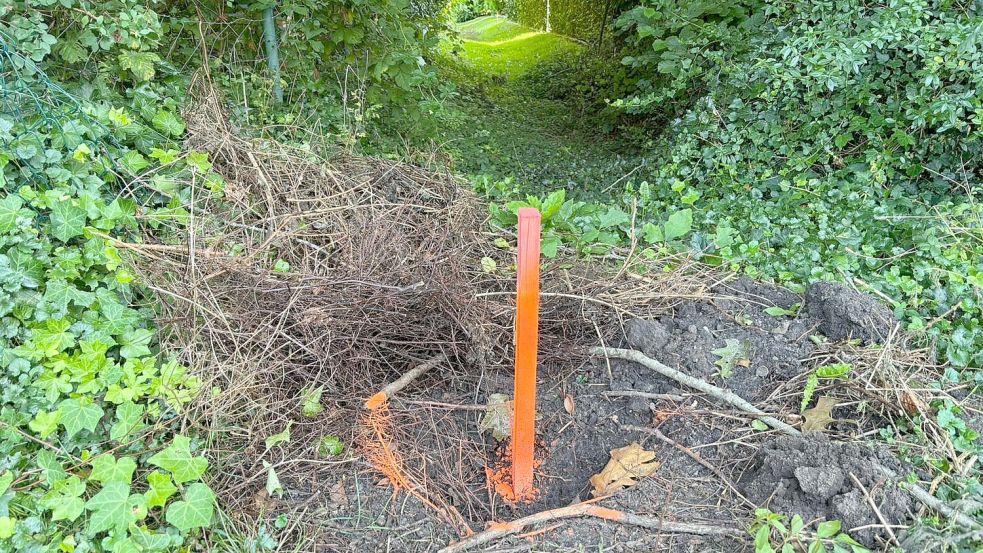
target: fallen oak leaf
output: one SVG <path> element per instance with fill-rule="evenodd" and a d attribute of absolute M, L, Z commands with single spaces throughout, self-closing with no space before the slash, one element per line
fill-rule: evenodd
<path fill-rule="evenodd" d="M 658 469 L 659 465 L 655 460 L 655 452 L 645 450 L 637 443 L 633 443 L 628 446 L 612 450 L 610 454 L 611 458 L 602 471 L 590 478 L 594 497 L 599 497 L 609 495 L 636 484 L 638 479 L 651 475 Z"/>
<path fill-rule="evenodd" d="M 822 396 L 818 399 L 816 407 L 803 411 L 802 415 L 805 419 L 802 425 L 802 432 L 822 431 L 826 429 L 829 424 L 835 421 L 831 414 L 832 410 L 837 404 L 836 400 L 827 396 Z"/>
<path fill-rule="evenodd" d="M 513 408 L 512 403 L 508 396 L 504 394 L 497 393 L 489 395 L 486 406 L 485 413 L 482 419 L 479 423 L 479 432 L 491 431 L 493 438 L 497 441 L 501 441 L 507 438 L 511 435 L 511 420 Z"/>

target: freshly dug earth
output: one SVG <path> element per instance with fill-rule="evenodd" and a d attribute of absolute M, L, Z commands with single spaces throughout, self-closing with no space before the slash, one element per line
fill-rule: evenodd
<path fill-rule="evenodd" d="M 510 507 L 483 488 L 480 473 L 484 463 L 494 458 L 496 445 L 490 436 L 483 436 L 485 459 L 470 459 L 447 452 L 489 507 L 487 514 L 475 513 L 474 530 L 481 530 L 481 520 L 509 520 L 550 508 L 560 507 L 591 497 L 589 479 L 606 465 L 611 450 L 636 442 L 655 453 L 660 468 L 650 477 L 601 504 L 609 507 L 665 520 L 739 528 L 748 528 L 754 506 L 764 506 L 785 515 L 800 514 L 808 522 L 841 519 L 844 530 L 878 524 L 873 511 L 848 475 L 855 475 L 872 495 L 891 525 L 910 520 L 912 505 L 908 497 L 878 471 L 881 466 L 903 475 L 907 469 L 888 452 L 853 443 L 838 443 L 819 433 L 793 438 L 753 430 L 748 419 L 727 417 L 727 408 L 639 365 L 611 359 L 610 366 L 603 359 L 568 371 L 550 370 L 540 380 L 539 401 L 543 462 L 536 475 L 541 494 L 536 502 Z M 655 359 L 734 390 L 751 401 L 765 401 L 778 386 L 812 368 L 804 361 L 819 347 L 808 338 L 824 327 L 840 328 L 854 320 L 815 300 L 796 317 L 767 315 L 763 310 L 774 305 L 790 309 L 802 300 L 797 294 L 741 279 L 711 291 L 708 301 L 683 301 L 673 313 L 654 319 L 626 321 L 623 345 L 639 349 Z M 514 536 L 503 540 L 495 547 L 557 552 L 588 543 L 612 551 L 742 551 L 751 548 L 748 542 L 726 538 L 663 533 L 597 520 L 585 519 L 558 525 L 527 539 Z M 350 535 L 359 548 L 384 546 L 403 551 L 426 551 L 454 536 L 426 515 L 427 509 L 404 496 L 394 502 L 388 491 L 371 485 L 377 476 L 364 472 L 347 483 L 354 488 L 347 496 L 362 498 L 354 513 L 384 511 L 365 531 Z M 746 342 L 748 362 L 723 379 L 711 351 L 723 347 L 727 338 Z M 715 474 L 673 445 L 658 440 L 644 429 L 654 427 L 720 470 L 752 504 L 745 502 Z M 474 382 L 480 403 L 493 393 L 511 394 L 511 380 L 507 374 L 489 374 Z M 442 425 L 451 424 L 463 432 L 473 432 L 483 415 L 479 411 L 441 411 Z M 832 301 L 861 306 L 867 298 L 850 289 L 833 287 Z M 873 548 L 887 538 L 881 530 L 869 528 L 850 533 L 854 538 Z M 466 403 L 472 401 L 438 385 L 426 394 L 432 401 Z M 676 395 L 680 400 L 604 395 L 612 390 Z M 858 326 L 848 335 L 875 338 L 880 335 L 872 328 Z M 774 410 L 797 411 L 797 405 L 773 405 Z M 574 406 L 571 414 L 563 401 L 568 395 Z"/>
<path fill-rule="evenodd" d="M 851 533 L 852 537 L 871 547 L 888 537 L 882 528 L 875 528 L 879 522 L 862 489 L 856 486 L 850 475 L 860 481 L 873 498 L 888 524 L 898 524 L 914 518 L 911 498 L 896 486 L 897 482 L 885 477 L 884 468 L 895 474 L 904 474 L 904 467 L 896 458 L 887 452 L 855 443 L 837 443 L 817 432 L 799 437 L 785 437 L 767 442 L 758 452 L 752 466 L 744 475 L 740 484 L 748 498 L 779 513 L 797 513 L 805 520 L 840 520 L 846 529 L 868 527 Z"/>
<path fill-rule="evenodd" d="M 291 522 L 277 537 L 321 551 L 429 551 L 496 520 L 506 520 L 590 498 L 589 479 L 608 463 L 610 451 L 638 441 L 660 464 L 653 475 L 600 504 L 656 519 L 744 529 L 762 498 L 739 476 L 751 467 L 768 467 L 760 485 L 784 486 L 772 500 L 775 508 L 802 508 L 806 516 L 862 516 L 838 507 L 853 496 L 849 482 L 812 504 L 795 494 L 817 484 L 816 473 L 790 474 L 762 451 L 805 451 L 802 445 L 761 446 L 775 435 L 754 429 L 748 416 L 634 363 L 590 358 L 586 351 L 597 345 L 633 347 L 668 365 L 733 391 L 794 425 L 806 375 L 821 363 L 853 360 L 834 338 L 874 341 L 892 332 L 891 314 L 868 297 L 835 285 L 814 285 L 797 315 L 768 316 L 769 307 L 793 314 L 804 299 L 789 291 L 729 277 L 673 258 L 673 272 L 661 264 L 632 260 L 646 275 L 557 257 L 543 266 L 540 324 L 538 500 L 511 507 L 493 492 L 485 476 L 502 447 L 479 426 L 492 393 L 512 394 L 512 328 L 514 313 L 514 250 L 493 247 L 483 229 L 481 206 L 449 175 L 382 160 L 342 157 L 330 163 L 237 138 L 212 99 L 190 122 L 191 146 L 207 151 L 227 183 L 227 203 L 200 206 L 194 252 L 167 244 L 143 253 L 146 278 L 163 288 L 164 319 L 177 322 L 171 347 L 222 393 L 202 399 L 200 422 L 214 435 L 215 487 L 224 508 L 245 518 L 246 528 L 285 514 Z M 532 540 L 514 536 L 495 546 L 558 551 L 590 544 L 616 551 L 661 550 L 739 551 L 750 546 L 745 540 L 662 533 L 599 520 L 582 520 L 539 529 Z M 440 354 L 446 361 L 394 397 L 384 412 L 363 410 L 362 401 L 411 368 Z M 816 393 L 848 399 L 832 416 L 859 416 L 857 395 L 836 383 L 824 383 Z M 828 430 L 847 440 L 872 428 L 836 421 Z M 275 467 L 284 492 L 273 499 L 266 494 L 267 467 Z M 324 438 L 342 441 L 345 453 L 326 456 L 319 447 Z M 264 440 L 291 427 L 291 439 L 270 448 Z M 857 467 L 857 475 L 876 496 L 882 485 Z M 844 454 L 808 450 L 809 454 L 833 463 Z M 887 511 L 901 518 L 907 507 L 898 503 Z M 882 370 L 899 377 L 899 366 L 889 362 Z M 653 428 L 674 442 L 653 438 Z"/>

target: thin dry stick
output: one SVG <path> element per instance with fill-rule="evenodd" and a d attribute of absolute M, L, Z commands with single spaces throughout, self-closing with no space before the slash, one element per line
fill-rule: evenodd
<path fill-rule="evenodd" d="M 434 356 L 428 360 L 405 373 L 397 380 L 387 385 L 380 391 L 368 398 L 365 402 L 366 409 L 376 409 L 384 404 L 396 393 L 404 388 L 416 379 L 434 367 L 447 360 L 446 355 L 442 353 Z"/>
<path fill-rule="evenodd" d="M 641 432 L 653 435 L 664 442 L 674 447 L 688 456 L 701 465 L 709 470 L 726 484 L 729 489 L 753 509 L 759 506 L 747 498 L 740 492 L 729 478 L 718 468 L 704 459 L 700 455 L 688 448 L 666 436 L 657 429 L 630 425 L 626 425 L 621 427 L 627 430 Z"/>
<path fill-rule="evenodd" d="M 615 390 L 603 392 L 600 394 L 607 397 L 638 397 L 648 399 L 656 399 L 679 402 L 685 401 L 685 396 L 674 394 L 668 394 L 644 392 L 629 390 Z"/>
<path fill-rule="evenodd" d="M 871 495 L 867 489 L 851 471 L 849 475 L 854 484 L 860 489 L 864 496 L 866 501 L 873 511 L 879 521 L 888 533 L 892 541 L 896 546 L 900 547 L 900 543 L 892 528 L 888 523 Z"/>
<path fill-rule="evenodd" d="M 595 347 L 590 350 L 592 355 L 619 358 L 641 364 L 685 385 L 694 388 L 732 405 L 753 415 L 759 420 L 778 430 L 791 435 L 800 435 L 799 431 L 793 427 L 765 413 L 741 397 L 728 390 L 717 387 L 702 380 L 685 374 L 648 357 L 642 353 L 635 350 L 613 348 Z"/>
<path fill-rule="evenodd" d="M 582 502 L 571 506 L 544 511 L 510 522 L 492 523 L 488 529 L 441 549 L 439 553 L 458 553 L 519 532 L 527 526 L 562 519 L 589 516 L 611 521 L 667 532 L 703 535 L 726 536 L 738 539 L 745 539 L 746 533 L 739 529 L 696 524 L 664 521 L 658 518 L 639 515 L 602 507 L 589 502 Z"/>

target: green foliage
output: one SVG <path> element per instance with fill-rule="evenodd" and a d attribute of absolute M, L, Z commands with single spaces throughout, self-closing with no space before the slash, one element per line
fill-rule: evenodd
<path fill-rule="evenodd" d="M 503 17 L 494 15 L 479 18 L 462 24 L 456 27 L 461 36 L 460 50 L 454 59 L 463 64 L 475 74 L 508 78 L 518 78 L 540 63 L 562 55 L 574 54 L 580 50 L 579 45 L 559 35 L 541 32 L 515 23 Z M 447 52 L 445 47 L 446 55 L 452 55 L 456 52 Z"/>
<path fill-rule="evenodd" d="M 337 436 L 329 435 L 322 438 L 319 443 L 318 450 L 319 454 L 323 457 L 331 457 L 340 455 L 344 450 L 344 445 Z"/>
<path fill-rule="evenodd" d="M 983 169 L 980 123 L 983 119 L 983 85 L 979 71 L 969 70 L 981 60 L 980 15 L 968 10 L 946 8 L 937 3 L 912 0 L 881 7 L 850 3 L 777 4 L 766 7 L 760 33 L 753 36 L 747 53 L 720 68 L 719 84 L 674 124 L 659 167 L 646 190 L 629 191 L 642 198 L 639 214 L 644 219 L 676 199 L 665 191 L 678 184 L 699 185 L 701 196 L 694 206 L 697 249 L 735 269 L 789 283 L 858 278 L 899 302 L 898 311 L 913 332 L 925 329 L 929 337 L 939 339 L 946 359 L 958 367 L 983 365 L 983 335 L 980 318 L 983 231 L 978 182 Z M 948 314 L 929 328 L 926 321 Z"/>
<path fill-rule="evenodd" d="M 117 241 L 134 239 L 140 220 L 152 221 L 163 235 L 186 218 L 181 206 L 189 193 L 178 186 L 199 169 L 180 159 L 170 140 L 184 131 L 173 100 L 159 97 L 174 91 L 165 84 L 143 82 L 161 75 L 139 60 L 157 60 L 159 20 L 143 3 L 66 1 L 58 2 L 14 2 L 0 25 L 0 182 L 5 196 L 0 201 L 0 430 L 0 484 L 12 477 L 20 477 L 21 485 L 0 495 L 0 550 L 173 551 L 180 547 L 190 526 L 166 523 L 178 502 L 192 502 L 206 515 L 201 482 L 169 489 L 170 474 L 146 472 L 164 453 L 146 457 L 154 449 L 187 451 L 191 439 L 174 435 L 182 409 L 197 393 L 201 382 L 175 361 L 159 358 L 153 321 L 156 314 L 121 258 Z M 200 479 L 208 462 L 190 454 L 160 463 L 180 484 Z M 87 90 L 89 100 L 80 100 L 49 80 L 47 68 Z M 204 169 L 201 176 L 221 186 L 217 176 Z M 124 188 L 137 175 L 146 186 Z M 16 36 L 20 55 L 6 37 Z M 93 15 L 118 10 L 113 17 Z"/>
<path fill-rule="evenodd" d="M 588 42 L 596 41 L 605 22 L 606 6 L 613 4 L 612 11 L 619 5 L 626 3 L 621 1 L 602 2 L 586 0 L 550 0 L 549 5 L 549 29 L 553 32 Z M 547 27 L 547 0 L 512 0 L 504 9 L 508 15 L 524 25 L 544 31 Z"/>
<path fill-rule="evenodd" d="M 723 378 L 728 378 L 733 375 L 734 367 L 743 363 L 745 367 L 749 362 L 747 358 L 748 354 L 748 342 L 729 338 L 725 340 L 725 346 L 711 351 L 712 354 L 719 358 L 714 362 L 719 368 L 719 375 Z"/>
<path fill-rule="evenodd" d="M 661 120 L 669 119 L 687 107 L 714 85 L 725 65 L 743 51 L 751 34 L 762 22 L 761 14 L 755 12 L 763 3 L 759 0 L 744 0 L 737 2 L 722 0 L 647 0 L 621 14 L 614 22 L 613 27 L 622 41 L 622 64 L 631 69 L 630 78 L 634 90 L 626 97 L 618 99 L 612 104 L 630 114 L 656 116 Z"/>
<path fill-rule="evenodd" d="M 837 520 L 819 522 L 814 531 L 809 529 L 800 515 L 796 514 L 790 519 L 785 515 L 774 513 L 767 509 L 756 509 L 754 521 L 751 526 L 750 531 L 754 538 L 755 553 L 793 553 L 797 551 L 807 551 L 811 553 L 829 552 L 838 553 L 865 553 L 869 551 L 843 531 L 841 522 Z"/>
<path fill-rule="evenodd" d="M 427 99 L 440 91 L 429 63 L 444 24 L 437 3 L 402 0 L 334 0 L 330 1 L 306 0 L 225 2 L 221 0 L 210 0 L 196 4 L 206 23 L 203 29 L 208 44 L 212 79 L 228 94 L 228 105 L 239 120 L 252 125 L 277 124 L 282 139 L 311 140 L 307 134 L 294 134 L 293 125 L 300 119 L 314 115 L 326 130 L 354 143 L 380 125 L 393 125 L 392 118 L 398 119 L 405 133 L 428 128 L 427 123 L 435 103 Z M 260 18 L 263 10 L 272 5 L 278 30 L 281 84 L 285 103 L 276 106 L 272 93 L 273 84 L 267 68 Z M 199 19 L 194 9 L 180 13 L 168 21 L 175 36 L 199 37 Z M 184 52 L 180 55 L 193 63 L 200 56 L 194 39 L 178 45 Z"/>
<path fill-rule="evenodd" d="M 817 368 L 808 375 L 806 383 L 803 390 L 803 394 L 800 406 L 800 412 L 804 412 L 807 408 L 819 384 L 820 379 L 833 379 L 845 377 L 853 367 L 847 363 L 836 363 L 834 364 L 821 366 Z"/>

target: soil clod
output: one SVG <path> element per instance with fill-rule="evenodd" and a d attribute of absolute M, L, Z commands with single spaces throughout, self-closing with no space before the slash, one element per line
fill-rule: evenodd
<path fill-rule="evenodd" d="M 905 471 L 897 459 L 885 451 L 854 443 L 840 443 L 832 441 L 823 434 L 814 433 L 796 437 L 783 437 L 765 443 L 758 452 L 751 466 L 738 484 L 747 497 L 777 512 L 801 515 L 806 521 L 823 520 L 840 520 L 852 537 L 870 547 L 890 537 L 884 529 L 878 527 L 877 515 L 866 502 L 862 490 L 854 485 L 849 475 L 853 474 L 874 496 L 888 524 L 897 524 L 910 519 L 909 512 L 913 505 L 909 496 L 884 476 L 883 468 L 902 475 Z M 850 531 L 860 527 L 867 527 L 860 530 Z"/>

